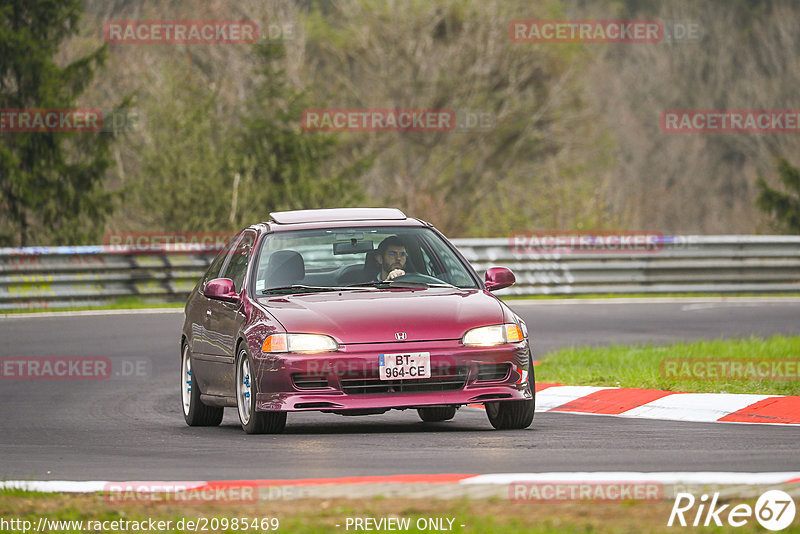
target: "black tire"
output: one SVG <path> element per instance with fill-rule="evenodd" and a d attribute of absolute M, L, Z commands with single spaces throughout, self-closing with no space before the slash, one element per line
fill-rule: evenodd
<path fill-rule="evenodd" d="M 534 418 L 535 402 L 535 379 L 532 358 L 529 351 L 529 362 L 528 385 L 531 396 L 531 400 L 521 400 L 489 402 L 485 403 L 486 412 L 489 420 L 493 427 L 498 430 L 524 429 L 528 427 L 532 424 Z"/>
<path fill-rule="evenodd" d="M 427 422 L 439 422 L 449 420 L 455 416 L 457 408 L 455 407 L 427 407 L 417 409 L 418 414 L 422 421 Z"/>
<path fill-rule="evenodd" d="M 190 426 L 219 426 L 223 418 L 224 408 L 220 407 L 205 405 L 200 398 L 200 391 L 195 377 L 192 373 L 191 360 L 191 353 L 188 344 L 183 344 L 181 364 L 181 396 L 183 412 L 186 423 Z"/>
<path fill-rule="evenodd" d="M 256 401 L 258 390 L 258 380 L 252 380 L 251 373 L 253 367 L 251 358 L 246 346 L 240 345 L 236 361 L 236 390 L 237 410 L 243 430 L 249 434 L 278 434 L 284 431 L 288 413 L 279 411 L 263 412 L 256 411 Z"/>

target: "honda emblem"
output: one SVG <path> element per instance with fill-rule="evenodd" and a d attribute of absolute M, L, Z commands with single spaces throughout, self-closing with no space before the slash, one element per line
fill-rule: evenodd
<path fill-rule="evenodd" d="M 404 332 L 396 332 L 395 335 L 396 340 L 401 341 L 405 340 L 407 338 L 407 334 Z"/>

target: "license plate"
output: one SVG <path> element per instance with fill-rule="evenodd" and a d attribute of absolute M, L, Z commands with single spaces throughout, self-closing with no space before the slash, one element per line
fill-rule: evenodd
<path fill-rule="evenodd" d="M 381 380 L 416 379 L 427 378 L 431 378 L 430 357 L 430 352 L 420 352 L 418 353 L 407 353 L 381 354 L 379 357 L 379 376 Z"/>

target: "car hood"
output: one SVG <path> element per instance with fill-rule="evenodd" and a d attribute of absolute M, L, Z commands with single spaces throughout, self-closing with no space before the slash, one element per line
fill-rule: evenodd
<path fill-rule="evenodd" d="M 261 297 L 257 301 L 290 332 L 329 334 L 342 344 L 396 342 L 396 333 L 403 332 L 407 335 L 405 341 L 442 340 L 460 339 L 469 328 L 503 322 L 503 312 L 500 303 L 493 297 L 479 290 L 464 290 L 456 288 L 428 288 L 424 289 L 400 289 L 364 290 Z"/>

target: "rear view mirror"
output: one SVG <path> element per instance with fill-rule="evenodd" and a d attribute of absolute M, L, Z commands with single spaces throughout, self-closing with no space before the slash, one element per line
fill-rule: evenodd
<path fill-rule="evenodd" d="M 336 255 L 365 253 L 374 250 L 374 241 L 357 241 L 355 238 L 349 241 L 335 242 L 333 244 L 333 254 Z"/>
<path fill-rule="evenodd" d="M 515 283 L 515 276 L 510 269 L 503 267 L 490 267 L 485 274 L 485 288 L 489 291 L 494 291 L 508 287 Z"/>
<path fill-rule="evenodd" d="M 218 278 L 210 281 L 206 284 L 203 292 L 206 297 L 211 299 L 229 301 L 237 301 L 239 297 L 236 293 L 234 284 L 232 280 L 228 278 Z"/>

